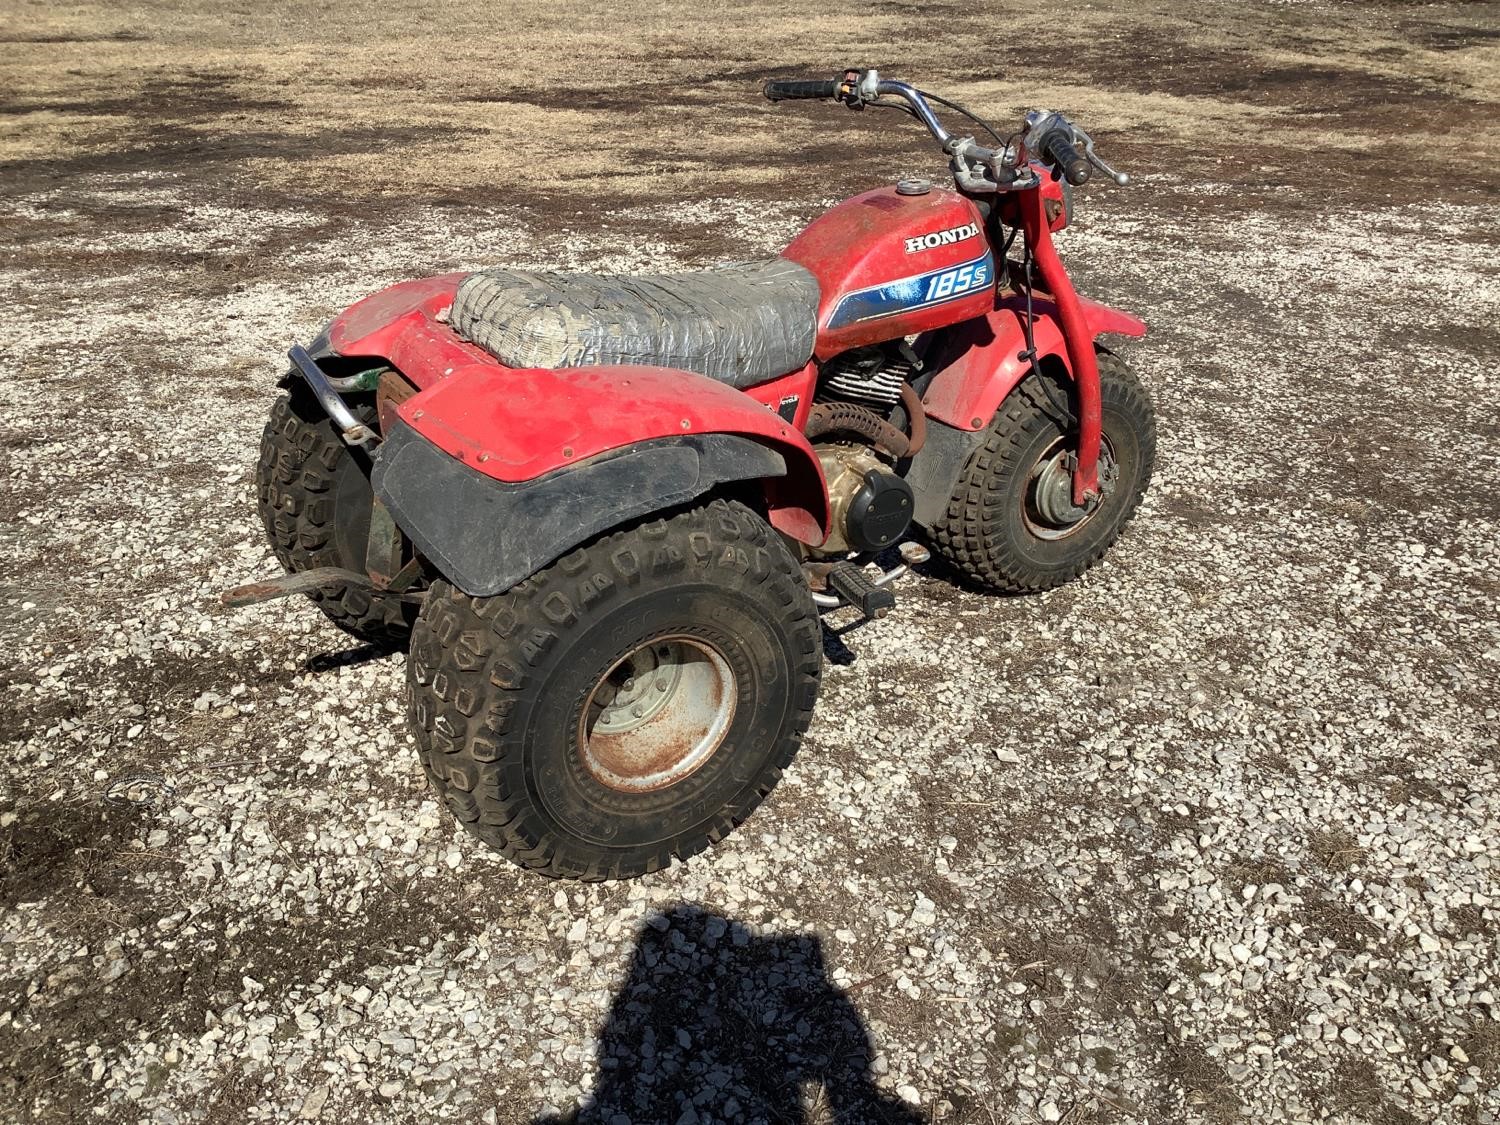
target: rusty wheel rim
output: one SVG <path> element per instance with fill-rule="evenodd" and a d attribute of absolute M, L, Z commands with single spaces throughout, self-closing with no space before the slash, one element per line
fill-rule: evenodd
<path fill-rule="evenodd" d="M 578 752 L 587 771 L 602 784 L 623 792 L 649 792 L 675 784 L 702 767 L 722 746 L 734 716 L 737 680 L 727 660 L 714 646 L 699 638 L 675 635 L 655 639 L 635 649 L 610 667 L 591 690 L 578 726 Z"/>
<path fill-rule="evenodd" d="M 1104 506 L 1103 502 L 1113 491 L 1119 475 L 1119 468 L 1108 435 L 1101 435 L 1098 471 L 1101 497 L 1088 507 L 1078 507 L 1072 503 L 1072 471 L 1075 458 L 1064 438 L 1059 437 L 1039 456 L 1028 475 L 1021 499 L 1021 514 L 1027 529 L 1040 540 L 1056 540 L 1070 537 L 1088 524 Z"/>

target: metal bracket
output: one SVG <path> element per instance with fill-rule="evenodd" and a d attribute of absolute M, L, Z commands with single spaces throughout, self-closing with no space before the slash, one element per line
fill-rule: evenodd
<path fill-rule="evenodd" d="M 296 344 L 288 351 L 288 357 L 310 387 L 338 429 L 346 444 L 370 448 L 379 444 L 379 436 L 367 426 L 360 422 L 316 363 L 302 346 Z"/>
<path fill-rule="evenodd" d="M 371 518 L 365 560 L 366 570 L 374 586 L 378 588 L 387 588 L 400 570 L 404 539 L 403 535 L 383 502 L 377 497 L 372 501 Z"/>
<path fill-rule="evenodd" d="M 973 144 L 973 137 L 951 138 L 944 148 L 950 153 L 950 169 L 960 189 L 971 194 L 992 194 L 1026 190 L 1039 186 L 1041 178 L 1029 167 L 1018 164 L 1020 153 L 1014 146 L 1007 146 L 989 160 L 977 161 L 965 155 L 965 149 Z"/>
<path fill-rule="evenodd" d="M 331 586 L 350 585 L 375 590 L 379 589 L 368 576 L 347 569 L 335 567 L 322 567 L 288 574 L 233 588 L 222 593 L 220 600 L 226 607 L 237 608 L 298 594 L 308 593 Z M 401 600 L 419 605 L 425 598 L 425 590 L 413 593 L 399 592 Z M 398 590 L 387 588 L 386 593 L 397 594 Z"/>

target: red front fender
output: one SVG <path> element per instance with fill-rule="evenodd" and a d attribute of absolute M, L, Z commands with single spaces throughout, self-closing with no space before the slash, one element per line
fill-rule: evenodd
<path fill-rule="evenodd" d="M 527 481 L 611 451 L 662 438 L 699 434 L 730 434 L 748 437 L 775 450 L 785 460 L 787 475 L 764 482 L 771 523 L 787 535 L 814 546 L 825 540 L 830 523 L 827 490 L 820 463 L 807 439 L 772 410 L 742 392 L 697 374 L 661 367 L 625 366 L 511 370 L 482 362 L 463 366 L 401 404 L 400 417 L 432 444 L 487 477 L 504 482 Z"/>
<path fill-rule="evenodd" d="M 1024 326 L 1025 302 L 1022 296 L 1010 294 L 1001 298 L 995 311 L 947 330 L 934 361 L 941 366 L 922 399 L 928 415 L 956 428 L 973 431 L 986 427 L 1007 395 L 1031 369 L 1030 362 L 1021 356 L 1026 348 Z M 1035 316 L 1033 338 L 1039 357 L 1056 356 L 1072 372 L 1054 305 L 1041 296 L 1032 300 Z M 1110 332 L 1138 338 L 1146 333 L 1146 324 L 1132 315 L 1086 299 L 1079 299 L 1092 337 Z"/>

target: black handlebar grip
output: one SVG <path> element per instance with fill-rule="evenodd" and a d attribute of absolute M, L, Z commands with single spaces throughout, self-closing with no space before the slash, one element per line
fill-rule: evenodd
<path fill-rule="evenodd" d="M 1045 158 L 1057 168 L 1069 184 L 1076 186 L 1086 183 L 1091 177 L 1092 167 L 1087 159 L 1076 147 L 1067 133 L 1060 130 L 1047 135 L 1042 145 L 1042 152 Z"/>
<path fill-rule="evenodd" d="M 832 99 L 837 95 L 838 84 L 833 80 L 811 80 L 773 79 L 766 82 L 763 89 L 764 96 L 771 101 L 798 99 Z"/>

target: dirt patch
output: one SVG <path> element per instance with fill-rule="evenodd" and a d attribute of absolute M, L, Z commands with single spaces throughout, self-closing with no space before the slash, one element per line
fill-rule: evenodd
<path fill-rule="evenodd" d="M 1396 1125 L 1417 1125 L 1420 1119 L 1402 1107 L 1391 1102 L 1375 1068 L 1365 1060 L 1342 1060 L 1336 1067 L 1327 1088 L 1327 1103 L 1336 1110 Z"/>
<path fill-rule="evenodd" d="M 142 809 L 125 805 L 105 804 L 77 805 L 58 803 L 31 806 L 21 811 L 10 810 L 17 818 L 9 827 L 0 829 L 0 909 L 14 909 L 18 904 L 40 902 L 55 894 L 70 898 L 76 893 L 106 899 L 122 891 L 128 881 L 126 870 L 114 860 L 139 837 L 150 816 Z"/>
<path fill-rule="evenodd" d="M 1174 1083 L 1184 1091 L 1187 1111 L 1194 1117 L 1226 1125 L 1240 1119 L 1243 1103 L 1236 1091 L 1236 1085 L 1217 1061 L 1199 1044 L 1190 1041 L 1185 1043 L 1174 1043 L 1168 1051 L 1168 1069 Z"/>
<path fill-rule="evenodd" d="M 1345 872 L 1365 858 L 1367 854 L 1348 831 L 1340 828 L 1331 828 L 1313 833 L 1309 839 L 1308 844 L 1311 854 L 1328 870 L 1335 873 Z"/>
<path fill-rule="evenodd" d="M 216 1027 L 244 1022 L 238 1014 L 247 1000 L 260 1005 L 284 999 L 294 1003 L 331 970 L 355 979 L 377 979 L 384 966 L 407 961 L 411 950 L 431 945 L 431 934 L 442 927 L 461 941 L 476 932 L 470 918 L 436 918 L 392 901 L 357 917 L 300 916 L 245 931 L 232 910 L 195 914 L 185 921 L 150 911 L 124 919 L 118 929 L 155 927 L 172 936 L 166 948 L 128 965 L 120 975 L 103 984 L 87 960 L 70 960 L 44 980 L 0 983 L 0 995 L 13 999 L 12 1019 L 0 1032 L 0 1046 L 9 1061 L 0 1094 L 24 1105 L 44 1090 L 54 1111 L 70 1106 L 82 1113 L 94 1102 L 89 1085 L 65 1078 L 55 1061 L 68 1042 L 88 1042 L 99 1048 L 101 1057 L 111 1062 L 122 1047 L 140 1037 L 156 1039 L 178 1034 L 196 1037 Z M 145 1094 L 158 1092 L 172 1063 L 166 1060 L 147 1072 Z M 299 1028 L 287 1019 L 266 1033 L 281 1040 L 298 1038 Z M 109 930 L 93 932 L 97 943 Z"/>

